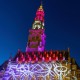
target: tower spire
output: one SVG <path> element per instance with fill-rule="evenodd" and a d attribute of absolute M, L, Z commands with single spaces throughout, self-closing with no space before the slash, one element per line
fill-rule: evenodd
<path fill-rule="evenodd" d="M 44 12 L 42 2 L 41 3 L 41 4 L 36 13 L 36 16 L 34 22 L 32 26 L 32 29 L 43 29 L 44 27 Z"/>
<path fill-rule="evenodd" d="M 41 52 L 45 50 L 45 40 L 46 34 L 45 36 L 44 22 L 44 12 L 42 4 L 42 1 L 41 4 L 38 9 L 36 13 L 36 16 L 33 23 L 32 28 L 33 29 L 29 30 L 30 33 L 28 39 L 28 44 L 26 48 L 26 52 L 40 51 L 41 51 Z"/>
<path fill-rule="evenodd" d="M 41 1 L 40 9 L 44 9 L 43 8 L 42 0 Z"/>

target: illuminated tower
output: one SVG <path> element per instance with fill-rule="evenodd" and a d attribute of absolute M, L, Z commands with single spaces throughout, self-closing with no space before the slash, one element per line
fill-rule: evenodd
<path fill-rule="evenodd" d="M 0 73 L 2 77 L 2 79 L 0 79 L 1 80 L 80 80 L 80 66 L 79 68 L 75 60 L 76 59 L 71 58 L 70 56 L 70 52 L 69 48 L 66 50 L 47 50 L 46 52 L 45 47 L 45 38 L 46 38 L 44 26 L 44 13 L 43 6 L 41 5 L 38 10 L 37 10 L 35 19 L 32 26 L 32 29 L 29 30 L 29 34 L 28 41 L 26 49 L 26 52 L 23 52 L 19 50 L 18 51 L 15 57 L 9 60 L 7 65 L 7 69 L 6 67 L 4 73 L 2 72 Z"/>
<path fill-rule="evenodd" d="M 45 33 L 44 24 L 44 12 L 42 4 L 41 4 L 38 10 L 37 10 L 35 19 L 32 26 L 32 29 L 29 30 L 29 34 L 27 46 L 26 48 L 26 52 L 39 51 L 41 52 L 44 51 L 45 47 L 45 36 L 46 38 L 44 31 Z"/>

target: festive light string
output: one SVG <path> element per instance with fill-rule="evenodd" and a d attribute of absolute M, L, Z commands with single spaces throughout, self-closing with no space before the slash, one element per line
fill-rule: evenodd
<path fill-rule="evenodd" d="M 25 80 L 25 77 L 27 77 L 27 80 L 31 80 L 34 76 L 34 80 L 37 80 L 37 78 L 41 77 L 44 79 L 42 80 L 46 80 L 46 77 L 49 76 L 50 76 L 50 80 L 52 80 L 56 77 L 58 78 L 55 80 L 61 80 L 64 78 L 61 76 L 65 76 L 64 77 L 68 75 L 66 74 L 69 74 L 71 70 L 68 70 L 68 68 L 64 66 L 63 67 L 61 63 L 53 62 L 45 63 L 47 62 L 39 63 L 33 63 L 35 64 L 29 63 L 25 64 L 24 62 L 24 64 L 20 64 L 14 63 L 10 62 L 12 63 L 9 63 L 6 71 L 2 80 L 9 80 L 11 77 L 15 80 L 16 80 L 18 76 L 20 76 L 18 77 L 22 80 Z"/>

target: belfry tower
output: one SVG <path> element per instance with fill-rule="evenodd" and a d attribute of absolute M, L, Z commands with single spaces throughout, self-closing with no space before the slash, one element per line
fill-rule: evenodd
<path fill-rule="evenodd" d="M 35 19 L 32 26 L 32 29 L 29 30 L 29 34 L 28 41 L 26 49 L 26 52 L 39 51 L 41 52 L 44 51 L 45 47 L 45 38 L 46 36 L 44 32 L 45 32 L 44 25 L 44 12 L 42 4 L 41 4 L 38 10 L 37 10 Z"/>

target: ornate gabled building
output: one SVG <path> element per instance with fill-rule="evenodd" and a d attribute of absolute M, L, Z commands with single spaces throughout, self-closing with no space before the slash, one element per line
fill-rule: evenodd
<path fill-rule="evenodd" d="M 66 50 L 54 50 L 46 51 L 45 48 L 45 40 L 46 38 L 44 24 L 44 14 L 45 16 L 44 12 L 43 7 L 41 4 L 38 10 L 37 10 L 35 19 L 32 26 L 32 29 L 29 30 L 29 34 L 28 41 L 26 49 L 26 52 L 21 52 L 19 49 L 16 55 L 13 59 L 9 59 L 9 61 L 6 69 L 4 74 L 2 78 L 2 80 L 80 80 L 80 69 L 76 63 L 76 61 L 72 58 L 70 57 L 70 53 L 69 48 Z"/>

